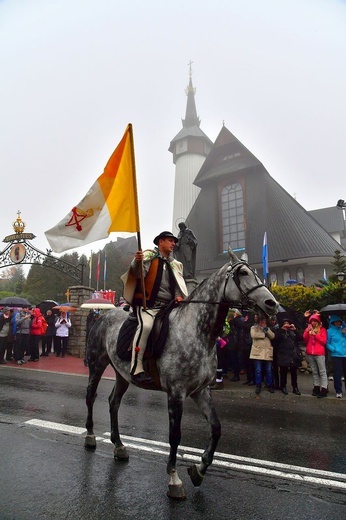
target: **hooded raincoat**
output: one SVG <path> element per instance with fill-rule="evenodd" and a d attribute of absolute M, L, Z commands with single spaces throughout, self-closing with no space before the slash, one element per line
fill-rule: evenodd
<path fill-rule="evenodd" d="M 330 352 L 332 357 L 346 357 L 346 325 L 342 322 L 341 318 L 335 315 L 332 315 L 329 321 L 330 325 L 327 332 L 327 347 Z M 340 321 L 340 326 L 336 326 L 335 323 Z"/>

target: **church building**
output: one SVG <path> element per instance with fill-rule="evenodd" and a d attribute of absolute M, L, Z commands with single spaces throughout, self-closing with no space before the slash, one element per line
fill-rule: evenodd
<path fill-rule="evenodd" d="M 261 277 L 265 278 L 262 267 L 262 253 L 264 233 L 267 237 L 269 266 L 268 282 L 282 285 L 293 279 L 300 283 L 310 285 L 323 279 L 325 272 L 329 277 L 333 272 L 332 261 L 336 250 L 346 253 L 336 239 L 339 235 L 329 233 L 321 224 L 320 213 L 308 212 L 288 193 L 274 179 L 259 160 L 223 125 L 214 145 L 200 128 L 200 122 L 197 115 L 190 67 L 190 77 L 186 113 L 182 129 L 171 142 L 169 150 L 173 153 L 173 160 L 176 165 L 174 203 L 173 230 L 177 228 L 179 221 L 186 220 L 186 224 L 194 233 L 198 241 L 196 264 L 196 277 L 199 282 L 227 262 L 229 245 L 238 256 L 247 259 Z"/>

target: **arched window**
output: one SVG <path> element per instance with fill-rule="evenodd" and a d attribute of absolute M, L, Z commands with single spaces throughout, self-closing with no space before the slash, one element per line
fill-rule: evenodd
<path fill-rule="evenodd" d="M 269 276 L 270 278 L 269 280 L 270 284 L 275 285 L 273 286 L 277 285 L 277 273 L 275 271 L 271 271 Z"/>
<path fill-rule="evenodd" d="M 245 249 L 245 223 L 244 212 L 243 189 L 240 183 L 234 183 L 223 188 L 221 192 L 221 217 L 222 239 L 222 246 L 223 252 L 227 252 L 229 244 L 233 250 L 240 250 Z"/>
<path fill-rule="evenodd" d="M 285 284 L 287 281 L 291 279 L 290 272 L 287 268 L 283 270 L 283 283 Z"/>
<path fill-rule="evenodd" d="M 297 270 L 296 275 L 296 279 L 298 283 L 302 283 L 305 284 L 305 279 L 304 272 L 303 268 L 299 267 Z"/>

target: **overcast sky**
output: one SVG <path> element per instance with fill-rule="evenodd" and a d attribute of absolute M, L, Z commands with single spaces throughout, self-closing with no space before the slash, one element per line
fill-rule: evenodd
<path fill-rule="evenodd" d="M 27 231 L 36 235 L 33 245 L 44 250 L 49 246 L 43 233 L 59 222 L 84 195 L 100 174 L 130 121 L 134 132 L 142 241 L 143 247 L 152 247 L 152 239 L 160 231 L 171 228 L 173 207 L 174 165 L 168 149 L 171 140 L 181 129 L 186 106 L 185 89 L 188 83 L 188 62 L 192 60 L 193 82 L 197 90 L 195 99 L 202 130 L 214 142 L 223 124 L 262 162 L 272 176 L 307 210 L 333 206 L 339 198 L 346 199 L 346 2 L 340 0 L 131 0 L 0 0 L 0 103 L 1 239 L 11 233 L 17 210 L 21 210 Z M 106 241 L 100 241 L 77 251 L 88 255 L 104 246 Z"/>

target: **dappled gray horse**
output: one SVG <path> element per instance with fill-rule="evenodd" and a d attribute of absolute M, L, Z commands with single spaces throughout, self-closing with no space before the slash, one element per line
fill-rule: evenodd
<path fill-rule="evenodd" d="M 184 401 L 189 395 L 206 418 L 210 427 L 210 437 L 200 463 L 189 468 L 188 472 L 195 487 L 201 485 L 208 466 L 212 463 L 215 450 L 221 434 L 221 426 L 214 407 L 208 386 L 214 378 L 217 366 L 215 340 L 221 332 L 229 306 L 255 306 L 269 316 L 277 313 L 278 303 L 250 266 L 230 251 L 230 261 L 207 279 L 200 283 L 184 302 L 172 310 L 169 317 L 169 334 L 162 354 L 156 362 L 161 389 L 167 393 L 168 399 L 170 452 L 166 471 L 170 477 L 167 495 L 171 498 L 184 499 L 186 495 L 176 468 L 176 456 L 181 437 L 181 423 Z M 119 329 L 129 314 L 122 309 L 118 308 L 108 312 L 97 321 L 90 332 L 87 349 L 89 369 L 89 380 L 86 399 L 88 413 L 86 425 L 87 431 L 85 448 L 96 449 L 96 441 L 93 429 L 93 408 L 98 384 L 105 369 L 111 362 L 116 374 L 116 382 L 109 399 L 111 430 L 111 440 L 114 445 L 114 457 L 120 460 L 128 460 L 129 456 L 126 448 L 121 441 L 118 428 L 118 412 L 122 397 L 128 388 L 130 380 L 130 361 L 121 361 L 116 352 L 116 346 Z"/>

